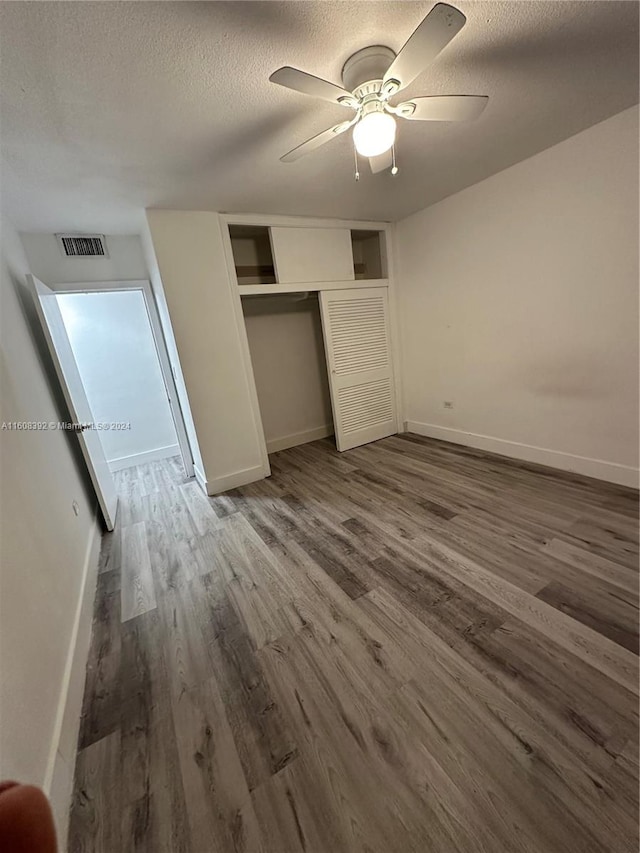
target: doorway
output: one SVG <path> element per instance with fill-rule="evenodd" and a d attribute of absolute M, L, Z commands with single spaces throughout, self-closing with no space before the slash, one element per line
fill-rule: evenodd
<path fill-rule="evenodd" d="M 194 475 L 193 462 L 158 316 L 148 282 L 121 282 L 62 285 L 56 286 L 56 296 L 69 341 L 95 422 L 102 425 L 98 433 L 111 473 L 142 464 L 176 456 L 180 458 L 186 478 Z"/>

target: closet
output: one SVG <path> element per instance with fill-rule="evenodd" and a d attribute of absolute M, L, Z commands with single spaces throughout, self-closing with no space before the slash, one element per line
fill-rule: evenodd
<path fill-rule="evenodd" d="M 261 225 L 241 222 L 229 222 L 230 277 L 238 288 L 255 386 L 268 453 L 333 434 L 340 452 L 398 432 L 398 426 L 385 229 L 350 228 L 340 224 L 315 227 L 310 223 Z"/>
<path fill-rule="evenodd" d="M 328 436 L 333 434 L 333 420 L 319 304 L 316 292 L 242 297 L 242 306 L 263 428 L 268 453 Z"/>

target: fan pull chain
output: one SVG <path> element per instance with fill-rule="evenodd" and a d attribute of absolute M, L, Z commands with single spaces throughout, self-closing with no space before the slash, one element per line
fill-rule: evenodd
<path fill-rule="evenodd" d="M 396 164 L 395 147 L 395 143 L 392 147 L 392 166 L 391 173 L 394 177 L 398 172 L 398 168 Z"/>
<path fill-rule="evenodd" d="M 357 150 L 354 142 L 354 150 L 355 172 L 355 181 L 358 182 L 360 178 L 360 174 L 358 169 L 358 165 Z"/>

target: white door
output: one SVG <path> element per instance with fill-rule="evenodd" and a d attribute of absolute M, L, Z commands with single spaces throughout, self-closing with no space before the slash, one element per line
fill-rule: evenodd
<path fill-rule="evenodd" d="M 37 311 L 58 377 L 68 406 L 71 419 L 74 424 L 93 424 L 93 417 L 65 328 L 55 292 L 32 275 L 28 275 L 27 279 L 33 295 Z M 97 431 L 93 429 L 77 430 L 78 438 L 108 531 L 114 529 L 118 500 L 115 484 L 106 459 Z"/>
<path fill-rule="evenodd" d="M 270 236 L 276 279 L 280 284 L 287 283 L 325 282 L 332 281 L 349 281 L 355 279 L 351 235 L 351 231 L 347 228 L 275 227 L 270 227 Z"/>
<path fill-rule="evenodd" d="M 342 451 L 397 433 L 395 393 L 390 341 L 387 287 L 320 291 L 319 293 L 337 447 Z"/>

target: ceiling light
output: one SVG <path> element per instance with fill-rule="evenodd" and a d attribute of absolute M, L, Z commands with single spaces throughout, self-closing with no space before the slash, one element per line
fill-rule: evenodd
<path fill-rule="evenodd" d="M 391 115 L 381 112 L 371 112 L 363 117 L 356 125 L 353 132 L 353 138 L 356 149 L 362 157 L 371 157 L 379 155 L 389 150 L 394 145 L 396 130 L 396 121 Z"/>

